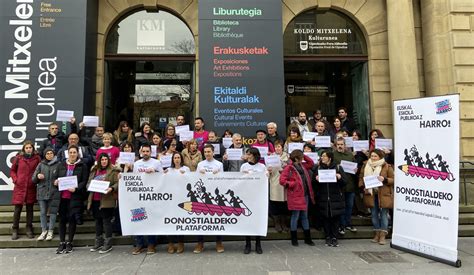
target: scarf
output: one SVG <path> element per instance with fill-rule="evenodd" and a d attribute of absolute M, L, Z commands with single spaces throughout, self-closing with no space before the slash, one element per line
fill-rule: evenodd
<path fill-rule="evenodd" d="M 369 158 L 364 169 L 364 176 L 371 176 L 376 175 L 374 176 L 379 176 L 383 166 L 385 165 L 385 159 L 383 158 L 379 160 L 374 162 L 370 159 Z M 373 195 L 373 188 L 368 189 L 368 190 L 371 195 Z M 378 192 L 378 189 L 377 187 L 375 191 Z"/>

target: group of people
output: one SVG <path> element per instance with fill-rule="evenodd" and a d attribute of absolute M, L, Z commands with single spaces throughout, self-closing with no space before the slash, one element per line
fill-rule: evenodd
<path fill-rule="evenodd" d="M 175 126 L 187 125 L 183 116 L 176 117 L 177 125 L 168 124 L 161 135 L 159 131 L 154 131 L 148 122 L 143 122 L 138 131 L 134 132 L 127 121 L 120 122 L 117 129 L 112 133 L 105 132 L 103 127 L 89 128 L 80 123 L 78 127 L 74 118 L 70 122 L 70 134 L 64 134 L 55 122 L 50 124 L 48 136 L 36 151 L 32 142 L 26 141 L 18 155 L 12 160 L 11 175 L 14 185 L 12 204 L 15 205 L 11 239 L 18 239 L 19 222 L 22 209 L 26 204 L 26 236 L 33 239 L 33 204 L 38 200 L 42 232 L 37 239 L 48 241 L 53 239 L 56 219 L 59 214 L 59 246 L 55 253 L 72 253 L 76 225 L 82 225 L 84 210 L 91 212 L 95 222 L 96 239 L 91 252 L 107 253 L 112 250 L 112 233 L 120 229 L 118 184 L 121 173 L 184 173 L 263 172 L 267 175 L 269 184 L 269 213 L 278 232 L 290 232 L 292 245 L 298 246 L 297 231 L 299 221 L 303 228 L 305 244 L 314 246 L 309 227 L 323 228 L 327 246 L 339 247 L 338 237 L 347 230 L 358 231 L 351 223 L 354 202 L 360 210 L 370 209 L 374 231 L 373 243 L 386 244 L 385 238 L 388 233 L 388 215 L 393 206 L 393 159 L 391 151 L 375 148 L 375 139 L 383 137 L 382 131 L 376 129 L 369 132 L 369 150 L 355 152 L 345 144 L 347 136 L 357 141 L 363 136 L 355 127 L 355 123 L 348 117 L 346 108 L 340 108 L 333 122 L 334 127 L 321 116 L 321 111 L 315 111 L 312 119 L 307 120 L 305 112 L 300 112 L 297 120 L 288 127 L 287 136 L 280 136 L 275 123 L 269 122 L 266 129 L 257 130 L 255 142 L 248 146 L 243 146 L 242 135 L 226 129 L 221 138 L 231 138 L 231 145 L 224 146 L 216 132 L 205 130 L 204 120 L 198 116 L 194 121 L 194 138 L 186 141 L 181 140 Z M 157 236 L 135 236 L 135 243 L 132 254 L 137 255 L 144 252 L 151 254 L 156 252 Z M 167 236 L 167 253 L 184 253 L 184 236 Z M 303 141 L 304 132 L 315 132 L 320 136 L 331 136 L 331 146 L 321 146 L 315 140 Z M 77 176 L 77 187 L 58 191 L 58 179 L 67 176 Z M 104 193 L 88 192 L 88 187 L 93 180 L 108 181 L 109 187 Z M 376 176 L 383 186 L 365 189 L 364 176 Z M 135 153 L 135 160 L 133 164 L 118 163 L 120 152 Z M 321 180 L 319 174 L 327 169 L 335 170 L 336 182 Z M 229 159 L 226 152 L 228 148 L 242 150 L 242 156 L 240 160 Z M 358 163 L 354 171 L 345 171 L 340 164 L 344 160 Z M 265 158 L 274 154 L 280 158 L 280 165 L 266 165 Z M 201 253 L 204 248 L 204 236 L 197 236 L 197 243 L 193 253 Z M 216 252 L 225 252 L 221 236 L 216 236 Z M 244 253 L 248 255 L 251 251 L 251 237 L 246 237 Z M 262 254 L 261 238 L 256 236 L 255 252 Z M 290 143 L 301 143 L 303 149 L 295 149 Z M 307 153 L 317 153 L 318 160 Z M 165 157 L 172 162 L 164 162 Z"/>

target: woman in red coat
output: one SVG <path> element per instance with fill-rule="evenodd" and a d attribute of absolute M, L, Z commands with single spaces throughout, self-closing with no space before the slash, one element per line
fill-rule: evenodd
<path fill-rule="evenodd" d="M 314 163 L 312 159 L 307 156 L 305 156 L 301 150 L 294 150 L 290 155 L 291 164 L 287 165 L 282 172 L 280 178 L 280 184 L 287 188 L 287 195 L 288 209 L 291 210 L 291 220 L 290 225 L 292 246 L 298 246 L 297 235 L 297 229 L 298 221 L 301 217 L 301 221 L 304 232 L 305 239 L 305 243 L 311 246 L 315 245 L 311 238 L 308 217 L 308 205 L 310 202 L 315 203 L 309 170 L 313 167 Z"/>
<path fill-rule="evenodd" d="M 36 186 L 32 181 L 32 176 L 38 164 L 40 163 L 41 159 L 38 154 L 34 150 L 34 144 L 30 141 L 25 141 L 21 151 L 13 160 L 10 172 L 10 176 L 12 179 L 14 185 L 12 203 L 15 207 L 14 212 L 12 230 L 12 240 L 18 239 L 18 233 L 20 217 L 23 206 L 23 204 L 26 204 L 26 212 L 27 216 L 26 221 L 26 234 L 28 238 L 34 238 L 32 225 L 33 217 L 33 206 L 36 201 Z"/>

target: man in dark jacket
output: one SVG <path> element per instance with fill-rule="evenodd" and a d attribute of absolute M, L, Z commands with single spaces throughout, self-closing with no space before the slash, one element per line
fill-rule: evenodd
<path fill-rule="evenodd" d="M 65 135 L 62 131 L 59 131 L 59 127 L 57 123 L 54 122 L 49 125 L 48 130 L 48 134 L 46 139 L 44 139 L 40 146 L 38 151 L 40 156 L 43 156 L 44 150 L 49 147 L 53 149 L 55 154 L 57 154 L 60 149 L 62 148 L 65 143 L 67 143 L 67 139 Z"/>
<path fill-rule="evenodd" d="M 344 107 L 340 107 L 338 110 L 338 116 L 341 122 L 341 128 L 345 128 L 349 133 L 352 133 L 356 128 L 355 122 L 350 118 L 348 116 L 347 109 Z"/>
<path fill-rule="evenodd" d="M 275 122 L 271 122 L 267 124 L 267 140 L 269 140 L 274 145 L 277 140 L 279 140 L 283 147 L 284 142 L 284 138 L 280 137 L 277 131 L 277 125 Z"/>
<path fill-rule="evenodd" d="M 351 232 L 355 232 L 358 230 L 352 226 L 351 219 L 353 205 L 354 203 L 355 193 L 357 189 L 355 175 L 357 168 L 353 171 L 346 171 L 346 183 L 343 189 L 344 193 L 345 203 L 345 212 L 341 216 L 339 231 L 341 235 L 345 235 L 345 229 L 350 230 Z M 346 150 L 345 142 L 345 138 L 338 138 L 336 141 L 336 149 L 334 152 L 334 162 L 340 166 L 341 160 L 352 162 L 354 162 L 354 157 L 352 153 Z"/>
<path fill-rule="evenodd" d="M 79 147 L 79 157 L 84 164 L 86 164 L 89 169 L 91 168 L 94 163 L 95 159 L 95 156 L 93 156 L 89 146 L 85 145 L 87 144 L 82 144 L 80 140 L 78 135 L 75 133 L 73 133 L 68 136 L 68 143 L 63 146 L 59 151 L 57 155 L 58 160 L 62 162 L 63 161 L 64 161 L 68 158 L 67 153 L 68 148 L 70 145 L 74 145 Z"/>

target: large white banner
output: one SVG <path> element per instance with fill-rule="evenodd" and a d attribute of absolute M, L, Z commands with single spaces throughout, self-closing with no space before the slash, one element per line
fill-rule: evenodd
<path fill-rule="evenodd" d="M 395 153 L 395 188 L 393 245 L 453 264 L 457 261 L 459 189 L 459 95 L 448 95 L 444 96 L 394 101 Z"/>
<path fill-rule="evenodd" d="M 253 235 L 266 236 L 267 232 L 268 212 L 268 181 L 265 173 L 253 173 L 247 174 L 236 172 L 227 172 L 215 174 L 202 174 L 193 172 L 184 174 L 178 173 L 156 173 L 152 174 L 134 173 L 128 173 L 122 174 L 119 185 L 120 214 L 123 234 L 128 235 Z"/>

